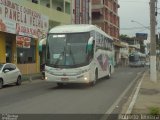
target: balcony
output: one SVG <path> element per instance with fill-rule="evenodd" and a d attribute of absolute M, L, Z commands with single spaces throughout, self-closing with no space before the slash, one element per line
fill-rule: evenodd
<path fill-rule="evenodd" d="M 66 13 L 70 14 L 70 1 L 64 0 L 66 1 L 62 0 L 26 0 L 33 3 L 34 4 L 38 4 L 52 9 Z"/>
<path fill-rule="evenodd" d="M 105 6 L 104 5 L 100 3 L 101 4 L 93 5 L 92 4 L 92 9 L 101 9 Z"/>
<path fill-rule="evenodd" d="M 100 0 L 93 0 L 92 3 L 92 12 L 97 12 L 102 13 L 102 9 L 104 8 L 104 3 Z"/>
<path fill-rule="evenodd" d="M 49 17 L 49 20 L 53 21 L 59 24 L 69 24 L 71 22 L 70 11 L 70 2 L 66 0 L 65 1 L 63 0 L 49 0 L 51 1 L 47 0 L 25 0 L 22 2 L 20 2 L 21 5 L 36 11 L 40 13 Z M 17 2 L 19 2 L 19 0 L 14 0 Z"/>

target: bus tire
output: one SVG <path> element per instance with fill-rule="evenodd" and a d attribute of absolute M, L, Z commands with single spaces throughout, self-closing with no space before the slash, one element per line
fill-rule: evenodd
<path fill-rule="evenodd" d="M 110 79 L 111 75 L 111 65 L 109 68 L 109 72 L 106 78 L 109 79 Z"/>
<path fill-rule="evenodd" d="M 95 78 L 94 79 L 90 84 L 91 86 L 95 86 L 96 83 L 98 79 L 98 70 L 96 68 L 95 74 Z"/>
<path fill-rule="evenodd" d="M 60 87 L 64 86 L 64 84 L 62 83 L 57 83 L 57 86 Z"/>

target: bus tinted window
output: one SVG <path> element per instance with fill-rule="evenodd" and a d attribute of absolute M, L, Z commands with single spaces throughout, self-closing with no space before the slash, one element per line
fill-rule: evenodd
<path fill-rule="evenodd" d="M 47 59 L 46 61 L 47 65 L 52 65 L 56 67 L 61 67 L 59 66 L 68 67 L 76 67 L 81 65 L 88 64 L 87 57 L 86 46 L 88 42 L 90 35 L 90 33 L 88 32 L 86 33 L 77 33 L 59 34 L 50 34 L 47 41 Z"/>

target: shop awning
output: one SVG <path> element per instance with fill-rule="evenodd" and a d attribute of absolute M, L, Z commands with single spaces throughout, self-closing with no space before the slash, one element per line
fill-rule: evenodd
<path fill-rule="evenodd" d="M 39 52 L 43 51 L 42 50 L 42 46 L 45 45 L 46 45 L 46 39 L 42 39 L 41 41 L 40 39 L 39 46 Z"/>
<path fill-rule="evenodd" d="M 118 47 L 123 48 L 128 47 L 120 42 L 114 42 L 113 44 Z"/>

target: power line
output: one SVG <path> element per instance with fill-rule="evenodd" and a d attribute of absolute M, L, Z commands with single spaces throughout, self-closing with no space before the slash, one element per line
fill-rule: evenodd
<path fill-rule="evenodd" d="M 140 29 L 144 29 L 144 27 L 131 27 L 129 28 L 119 28 L 122 30 L 129 30 Z M 146 29 L 146 28 L 145 27 L 145 29 Z"/>
<path fill-rule="evenodd" d="M 148 4 L 148 2 L 140 1 L 136 1 L 126 0 L 122 1 L 124 0 L 120 0 L 118 1 L 122 2 L 135 3 L 144 3 Z"/>
<path fill-rule="evenodd" d="M 141 29 L 148 30 L 146 28 L 142 27 L 133 27 L 129 28 L 120 28 L 120 30 L 132 30 Z M 160 27 L 157 27 L 157 29 L 160 29 Z M 149 26 L 148 27 L 149 29 Z"/>

